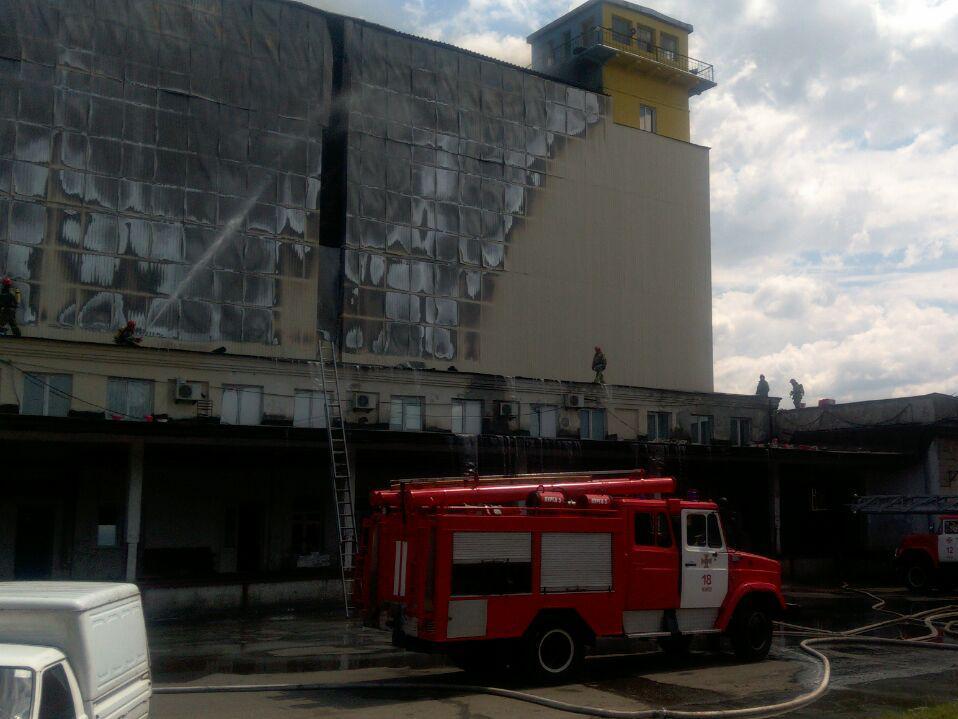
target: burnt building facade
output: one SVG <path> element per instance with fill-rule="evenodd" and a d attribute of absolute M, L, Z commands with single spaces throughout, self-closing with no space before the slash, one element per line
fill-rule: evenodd
<path fill-rule="evenodd" d="M 321 335 L 336 339 L 359 492 L 384 479 L 399 445 L 416 457 L 395 472 L 407 476 L 465 470 L 584 469 L 640 462 L 646 443 L 744 446 L 767 441 L 776 400 L 713 393 L 708 149 L 616 118 L 614 95 L 442 44 L 284 0 L 0 0 L 0 274 L 11 277 L 22 301 L 16 315 L 24 338 L 0 338 L 0 402 L 3 440 L 19 447 L 10 475 L 38 477 L 0 498 L 0 575 L 181 580 L 195 576 L 292 577 L 291 594 L 302 590 L 297 578 L 336 562 L 321 393 L 314 363 Z M 113 332 L 132 319 L 143 341 L 139 349 L 113 346 Z M 590 362 L 595 345 L 608 356 L 607 385 L 593 384 Z M 686 64 L 630 65 L 623 72 L 686 73 Z"/>

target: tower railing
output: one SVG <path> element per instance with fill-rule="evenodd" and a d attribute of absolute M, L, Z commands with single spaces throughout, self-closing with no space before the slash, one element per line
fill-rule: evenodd
<path fill-rule="evenodd" d="M 605 27 L 596 26 L 576 37 L 548 51 L 533 63 L 532 69 L 544 71 L 559 67 L 594 48 L 606 48 L 679 71 L 695 78 L 709 82 L 714 82 L 714 66 L 701 60 L 680 54 L 676 50 L 652 44 L 641 39 L 635 34 L 617 32 Z"/>

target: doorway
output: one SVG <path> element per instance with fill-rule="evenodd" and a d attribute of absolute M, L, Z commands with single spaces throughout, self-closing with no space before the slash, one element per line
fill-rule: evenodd
<path fill-rule="evenodd" d="M 14 562 L 14 577 L 18 580 L 42 580 L 51 578 L 53 569 L 56 507 L 52 505 L 21 505 L 17 511 Z"/>
<path fill-rule="evenodd" d="M 263 535 L 262 526 L 262 506 L 253 503 L 240 504 L 238 515 L 237 548 L 237 571 L 241 573 L 255 573 L 261 569 L 261 548 Z"/>

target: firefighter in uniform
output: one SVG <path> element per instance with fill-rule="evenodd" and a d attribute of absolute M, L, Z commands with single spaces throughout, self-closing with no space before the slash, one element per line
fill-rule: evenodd
<path fill-rule="evenodd" d="M 5 334 L 8 325 L 14 336 L 21 337 L 21 332 L 16 321 L 16 313 L 19 303 L 19 292 L 12 287 L 12 280 L 8 277 L 4 277 L 0 289 L 0 333 Z"/>
<path fill-rule="evenodd" d="M 133 320 L 129 320 L 124 327 L 117 331 L 114 338 L 115 344 L 123 346 L 138 347 L 143 338 L 135 337 L 136 324 Z"/>
<path fill-rule="evenodd" d="M 757 385 L 755 394 L 760 397 L 766 398 L 769 396 L 770 388 L 769 383 L 767 382 L 764 374 L 761 374 Z"/>
<path fill-rule="evenodd" d="M 800 408 L 805 392 L 802 384 L 798 383 L 796 379 L 792 378 L 790 381 L 792 388 L 790 395 L 793 401 L 794 406 L 796 409 Z"/>
<path fill-rule="evenodd" d="M 594 383 L 599 384 L 604 384 L 604 372 L 607 367 L 607 361 L 605 356 L 600 347 L 596 346 L 592 364 L 592 368 L 595 373 Z"/>

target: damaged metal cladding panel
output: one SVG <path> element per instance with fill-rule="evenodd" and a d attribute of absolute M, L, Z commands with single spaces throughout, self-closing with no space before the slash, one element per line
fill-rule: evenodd
<path fill-rule="evenodd" d="M 584 141 L 592 127 L 604 121 L 607 99 L 462 50 L 392 32 L 357 21 L 345 21 L 345 87 L 348 94 L 347 203 L 343 311 L 343 350 L 361 360 L 388 361 L 390 357 L 424 360 L 440 367 L 480 368 L 485 314 L 497 300 L 497 284 L 510 269 L 508 244 L 539 193 L 546 190 L 550 160 L 565 143 Z"/>
<path fill-rule="evenodd" d="M 319 296 L 323 273 L 338 272 L 338 252 L 324 262 L 318 242 L 320 185 L 324 131 L 329 122 L 332 75 L 331 42 L 324 15 L 293 3 L 257 0 L 0 0 L 0 270 L 11 276 L 23 294 L 22 322 L 47 337 L 97 340 L 132 318 L 156 343 L 168 346 L 226 344 L 251 354 L 313 354 L 319 318 L 328 316 L 331 297 Z"/>

